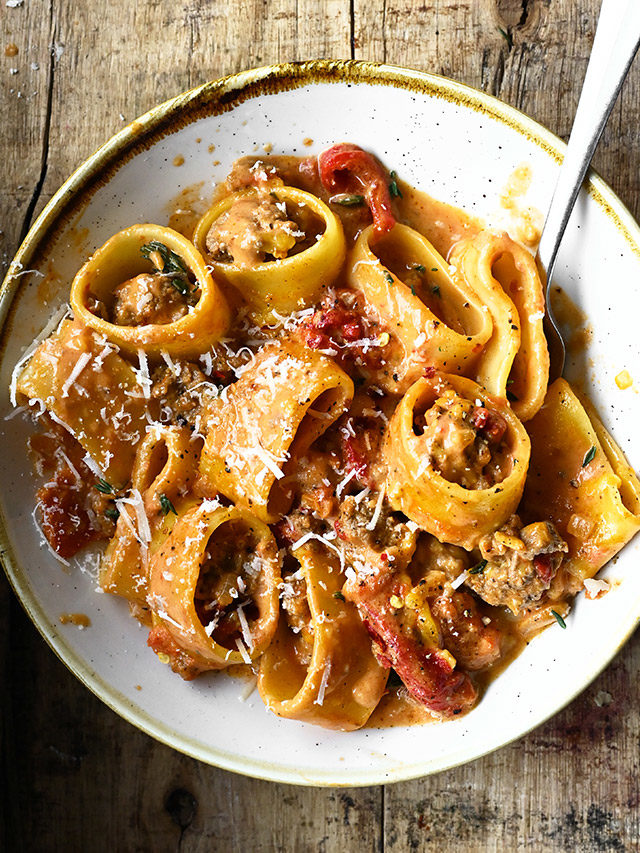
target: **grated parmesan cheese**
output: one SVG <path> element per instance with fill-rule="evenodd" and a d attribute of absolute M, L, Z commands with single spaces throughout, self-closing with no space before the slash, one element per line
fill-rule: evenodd
<path fill-rule="evenodd" d="M 348 484 L 356 475 L 356 470 L 352 469 L 342 481 L 338 485 L 336 491 L 336 496 L 340 497 L 344 489 Z"/>
<path fill-rule="evenodd" d="M 239 652 L 242 657 L 244 662 L 250 665 L 252 663 L 251 658 L 247 651 L 246 647 L 240 638 L 237 638 L 235 642 Z"/>
<path fill-rule="evenodd" d="M 253 651 L 254 646 L 253 637 L 251 633 L 244 609 L 244 605 L 240 605 L 237 609 L 238 616 L 244 641 L 249 650 Z"/>
<path fill-rule="evenodd" d="M 95 476 L 102 479 L 103 472 L 101 470 L 88 453 L 87 452 L 83 458 L 83 461 Z"/>
<path fill-rule="evenodd" d="M 467 570 L 465 570 L 452 581 L 451 584 L 452 589 L 456 590 L 466 581 L 469 575 Z"/>
<path fill-rule="evenodd" d="M 140 347 L 137 352 L 139 361 L 139 370 L 134 370 L 137 381 L 141 388 L 145 399 L 150 399 L 151 383 L 147 358 L 145 351 Z"/>
<path fill-rule="evenodd" d="M 86 352 L 80 355 L 75 364 L 71 372 L 65 381 L 62 387 L 62 397 L 64 398 L 69 396 L 69 390 L 74 384 L 91 359 L 91 354 Z"/>
<path fill-rule="evenodd" d="M 304 535 L 298 540 L 291 545 L 289 550 L 293 552 L 311 540 L 315 540 L 319 541 L 335 552 L 339 557 L 341 564 L 341 568 L 344 572 L 345 564 L 344 552 L 336 546 L 324 536 L 311 532 Z"/>
<path fill-rule="evenodd" d="M 377 501 L 375 506 L 374 513 L 371 519 L 365 527 L 369 531 L 373 531 L 377 524 L 381 514 L 383 501 L 384 500 L 385 492 L 384 487 L 379 493 Z"/>
<path fill-rule="evenodd" d="M 278 480 L 282 479 L 285 475 L 275 462 L 277 458 L 272 454 L 270 456 L 268 451 L 258 442 L 255 447 L 249 449 Z M 283 460 L 277 460 L 278 461 L 285 461 Z"/>
<path fill-rule="evenodd" d="M 331 661 L 329 657 L 325 666 L 319 687 L 317 697 L 313 703 L 322 706 L 324 702 L 325 694 L 331 670 Z"/>
<path fill-rule="evenodd" d="M 172 372 L 175 377 L 179 376 L 180 372 L 180 369 L 171 358 L 170 354 L 165 350 L 161 350 L 161 356 L 167 366 Z"/>

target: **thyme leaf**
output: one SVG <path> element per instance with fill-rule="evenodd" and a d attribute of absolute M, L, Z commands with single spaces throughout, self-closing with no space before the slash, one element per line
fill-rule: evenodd
<path fill-rule="evenodd" d="M 403 196 L 399 188 L 397 181 L 397 173 L 391 170 L 390 175 L 391 180 L 389 186 L 389 191 L 392 198 L 401 197 Z"/>
<path fill-rule="evenodd" d="M 171 500 L 164 494 L 159 494 L 159 500 L 162 512 L 166 516 L 171 512 L 177 516 L 177 512 Z"/>
<path fill-rule="evenodd" d="M 483 574 L 488 563 L 487 559 L 482 559 L 473 567 L 468 570 L 468 574 L 473 575 L 479 574 Z"/>
<path fill-rule="evenodd" d="M 152 241 L 141 247 L 141 254 L 152 262 L 161 273 L 181 273 L 186 274 L 188 271 L 184 261 L 164 244 L 158 241 Z M 159 256 L 163 264 L 162 270 L 156 264 L 157 258 L 150 257 L 153 255 Z"/>
<path fill-rule="evenodd" d="M 359 194 L 351 194 L 344 193 L 332 196 L 329 200 L 331 203 L 340 205 L 346 207 L 354 207 L 363 205 L 365 200 L 363 195 Z"/>

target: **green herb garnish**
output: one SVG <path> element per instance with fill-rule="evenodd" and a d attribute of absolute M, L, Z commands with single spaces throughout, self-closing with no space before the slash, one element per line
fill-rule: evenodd
<path fill-rule="evenodd" d="M 157 270 L 162 273 L 182 273 L 186 274 L 188 270 L 184 262 L 176 253 L 171 250 L 164 244 L 158 241 L 152 241 L 141 247 L 141 254 L 152 262 Z M 162 262 L 162 269 L 157 262 L 157 255 Z"/>
<path fill-rule="evenodd" d="M 171 500 L 164 494 L 159 494 L 159 500 L 162 512 L 166 516 L 171 512 L 177 516 L 177 512 Z"/>
<path fill-rule="evenodd" d="M 473 567 L 468 570 L 468 574 L 473 575 L 480 574 L 484 573 L 484 571 L 488 563 L 487 559 L 483 559 Z"/>
<path fill-rule="evenodd" d="M 421 264 L 413 264 L 413 269 L 423 274 L 426 270 L 425 266 Z"/>
<path fill-rule="evenodd" d="M 394 283 L 394 279 L 393 277 L 389 272 L 385 273 L 385 278 L 388 284 L 393 285 Z"/>
<path fill-rule="evenodd" d="M 563 629 L 566 629 L 566 623 L 562 616 L 559 613 L 552 609 L 551 612 L 559 626 Z"/>
<path fill-rule="evenodd" d="M 402 194 L 398 186 L 397 181 L 397 174 L 395 171 L 391 171 L 390 174 L 391 181 L 389 185 L 389 191 L 392 198 L 397 197 L 402 197 Z"/>
<path fill-rule="evenodd" d="M 432 287 L 432 292 L 435 296 L 440 297 L 441 295 L 440 285 L 435 285 L 433 286 Z"/>
<path fill-rule="evenodd" d="M 363 195 L 357 194 L 347 194 L 346 193 L 333 196 L 330 200 L 332 203 L 347 207 L 361 206 L 365 200 Z"/>
<path fill-rule="evenodd" d="M 114 490 L 111 484 L 109 484 L 104 478 L 99 478 L 97 482 L 94 486 L 97 490 L 103 494 L 112 494 Z"/>
<path fill-rule="evenodd" d="M 179 278 L 175 278 L 171 280 L 171 284 L 182 296 L 187 295 L 189 291 L 189 287 L 188 282 L 184 279 Z"/>
<path fill-rule="evenodd" d="M 105 511 L 105 516 L 115 522 L 118 520 L 120 513 L 117 507 L 113 506 L 114 507 L 108 507 Z"/>
<path fill-rule="evenodd" d="M 338 590 L 333 593 L 333 598 L 344 602 L 346 600 L 342 592 Z"/>
<path fill-rule="evenodd" d="M 581 468 L 587 466 L 594 458 L 596 454 L 596 447 L 592 446 L 587 452 L 584 457 Z"/>
<path fill-rule="evenodd" d="M 414 285 L 412 285 L 414 284 L 410 285 L 410 288 L 412 295 L 416 296 L 416 291 Z"/>

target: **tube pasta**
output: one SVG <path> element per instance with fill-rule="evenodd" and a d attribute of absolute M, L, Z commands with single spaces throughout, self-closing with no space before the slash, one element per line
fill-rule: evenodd
<path fill-rule="evenodd" d="M 586 408 L 564 379 L 559 379 L 550 386 L 543 407 L 528 425 L 532 446 L 531 465 L 523 502 L 526 514 L 531 517 L 544 512 L 554 523 L 570 547 L 563 566 L 580 582 L 585 578 L 590 578 L 628 542 L 640 528 L 640 482 L 622 453 L 590 406 Z"/>
<path fill-rule="evenodd" d="M 262 658 L 258 681 L 258 689 L 267 707 L 279 716 L 312 723 L 328 728 L 349 731 L 363 726 L 378 703 L 385 689 L 388 673 L 377 661 L 372 652 L 370 638 L 353 604 L 345 601 L 340 591 L 344 580 L 338 558 L 314 542 L 301 546 L 294 552 L 304 579 L 305 598 L 302 604 L 306 611 L 306 623 L 298 633 L 294 632 L 282 613 L 277 634 Z M 307 645 L 308 649 L 301 654 L 300 645 Z"/>
<path fill-rule="evenodd" d="M 387 428 L 382 455 L 387 466 L 387 496 L 394 509 L 402 511 L 417 524 L 440 540 L 469 549 L 476 547 L 482 536 L 497 529 L 516 509 L 523 491 L 530 454 L 530 442 L 525 430 L 508 406 L 490 395 L 479 384 L 463 377 L 438 374 L 418 380 L 402 398 Z M 469 448 L 484 427 L 473 426 L 484 421 L 489 427 L 496 416 L 503 434 L 492 454 L 501 456 L 489 482 L 485 483 L 486 466 L 479 463 L 477 474 L 468 461 Z M 430 409 L 435 418 L 420 432 L 415 421 L 422 415 L 428 420 Z M 471 481 L 469 488 L 456 480 L 462 477 Z"/>
<path fill-rule="evenodd" d="M 102 590 L 126 598 L 133 615 L 150 628 L 148 645 L 183 678 L 234 666 L 251 668 L 266 706 L 278 715 L 339 730 L 459 716 L 472 710 L 486 686 L 537 632 L 570 616 L 572 598 L 583 586 L 590 597 L 604 595 L 611 584 L 589 579 L 640 529 L 640 482 L 594 412 L 560 379 L 547 390 L 549 359 L 543 334 L 544 292 L 533 258 L 506 235 L 483 231 L 482 223 L 413 189 L 358 146 L 342 142 L 317 157 L 246 157 L 236 162 L 189 241 L 168 227 L 138 224 L 119 232 L 86 261 L 71 285 L 72 321 L 61 307 L 12 370 L 10 400 L 28 404 L 41 429 L 28 439 L 38 475 L 47 478 L 37 491 L 35 523 L 53 551 L 66 562 L 90 542 L 108 542 L 99 573 Z"/>
<path fill-rule="evenodd" d="M 142 608 L 146 607 L 149 559 L 167 538 L 179 513 L 186 511 L 195 500 L 189 496 L 196 476 L 199 447 L 191 441 L 189 430 L 163 425 L 153 425 L 138 448 L 132 474 L 132 493 L 139 497 L 140 506 L 134 506 L 121 500 L 117 503 L 120 515 L 117 521 L 115 533 L 108 545 L 101 565 L 100 584 L 104 591 L 122 596 Z M 137 513 L 144 511 L 149 524 L 150 540 L 146 541 L 141 534 Z"/>
<path fill-rule="evenodd" d="M 287 489 L 286 470 L 289 459 L 303 456 L 312 443 L 348 408 L 354 394 L 353 381 L 330 359 L 289 340 L 266 347 L 228 392 L 225 399 L 214 400 L 208 411 L 208 429 L 201 460 L 201 474 L 210 487 L 219 491 L 230 499 L 248 508 L 264 521 L 273 522 L 290 507 L 293 496 Z"/>
<path fill-rule="evenodd" d="M 140 350 L 158 357 L 163 350 L 171 355 L 187 357 L 200 353 L 226 333 L 230 322 L 230 312 L 224 295 L 212 277 L 202 256 L 186 238 L 169 228 L 151 224 L 138 224 L 123 230 L 108 240 L 84 265 L 77 274 L 72 284 L 70 301 L 76 317 L 82 323 L 98 332 L 130 354 L 135 354 Z M 115 288 L 137 275 L 154 269 L 154 263 L 143 256 L 142 249 L 150 244 L 159 245 L 173 254 L 173 267 L 184 270 L 178 289 L 196 288 L 197 301 L 179 318 L 169 322 L 144 322 L 138 325 L 118 324 L 98 315 L 92 303 L 96 301 L 108 310 L 112 307 Z M 179 280 L 167 273 L 170 282 Z M 143 300 L 150 300 L 151 296 L 143 294 Z"/>
<path fill-rule="evenodd" d="M 178 518 L 165 542 L 151 560 L 148 601 L 153 613 L 154 626 L 148 643 L 160 654 L 168 653 L 173 665 L 187 677 L 208 669 L 221 669 L 257 659 L 271 642 L 278 623 L 278 584 L 281 578 L 277 544 L 269 528 L 249 513 L 238 508 L 220 506 L 217 501 L 205 500 Z"/>
<path fill-rule="evenodd" d="M 40 401 L 52 415 L 59 422 L 76 438 L 110 483 L 120 486 L 129 482 L 137 445 L 143 436 L 147 422 L 144 415 L 145 402 L 135 371 L 106 341 L 78 322 L 66 320 L 60 325 L 59 330 L 40 345 L 18 378 L 16 388 L 18 395 L 32 401 Z"/>
<path fill-rule="evenodd" d="M 549 358 L 543 327 L 545 307 L 543 286 L 534 260 L 528 252 L 516 243 L 505 233 L 482 231 L 478 236 L 457 243 L 450 256 L 451 263 L 458 269 L 459 274 L 489 309 L 493 319 L 493 333 L 485 345 L 476 370 L 476 379 L 492 394 L 510 398 L 514 412 L 523 422 L 531 419 L 542 405 L 548 382 Z"/>
<path fill-rule="evenodd" d="M 269 194 L 255 189 L 245 189 L 224 198 L 206 212 L 199 222 L 194 233 L 194 242 L 202 255 L 209 258 L 215 274 L 238 290 L 254 314 L 263 319 L 268 319 L 272 311 L 286 314 L 314 303 L 339 274 L 346 255 L 345 239 L 339 218 L 316 196 L 291 186 L 274 186 Z M 213 225 L 234 208 L 249 204 L 255 209 L 263 198 L 273 205 L 273 201 L 291 211 L 289 215 L 295 219 L 304 208 L 310 211 L 322 224 L 324 230 L 312 244 L 295 254 L 283 253 L 285 257 L 259 262 L 243 263 L 235 259 L 228 261 L 212 260 L 207 250 L 207 238 Z M 255 234 L 256 226 L 246 217 L 238 226 L 246 231 L 245 240 L 256 244 L 261 238 Z M 278 251 L 274 246 L 264 247 L 267 255 Z"/>
<path fill-rule="evenodd" d="M 423 235 L 405 225 L 396 224 L 391 232 L 375 239 L 373 227 L 366 228 L 358 238 L 350 257 L 349 283 L 363 293 L 368 305 L 375 313 L 379 321 L 397 340 L 400 346 L 399 366 L 394 368 L 396 388 L 401 391 L 418 378 L 426 366 L 435 366 L 450 373 L 470 374 L 492 333 L 491 315 L 476 294 L 460 279 L 452 278 L 447 263 Z"/>

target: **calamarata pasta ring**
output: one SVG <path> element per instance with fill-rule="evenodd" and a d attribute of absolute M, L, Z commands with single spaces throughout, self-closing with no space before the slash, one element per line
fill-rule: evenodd
<path fill-rule="evenodd" d="M 404 395 L 388 425 L 383 452 L 387 467 L 387 495 L 393 507 L 404 512 L 412 520 L 440 540 L 470 549 L 476 546 L 483 535 L 496 529 L 515 511 L 523 492 L 530 455 L 530 440 L 524 428 L 507 404 L 492 396 L 472 380 L 462 377 L 438 374 L 433 370 L 430 376 L 419 379 Z M 487 463 L 477 462 L 477 472 L 457 445 L 464 442 L 469 449 L 478 441 L 478 435 L 483 432 L 490 437 L 493 429 L 500 433 L 495 445 L 502 458 L 488 483 L 483 483 Z M 450 443 L 448 432 L 465 434 Z M 489 455 L 493 454 L 492 442 L 487 442 Z M 462 484 L 463 480 L 471 481 L 469 487 Z M 418 422 L 424 417 L 424 426 Z"/>
<path fill-rule="evenodd" d="M 70 300 L 76 319 L 98 332 L 130 354 L 140 351 L 157 357 L 163 350 L 171 355 L 186 357 L 196 355 L 226 332 L 230 321 L 230 311 L 223 293 L 212 277 L 203 258 L 190 241 L 172 229 L 152 224 L 137 224 L 125 229 L 112 237 L 92 255 L 77 274 L 72 284 Z M 98 314 L 94 303 L 103 306 L 109 316 L 115 288 L 141 274 L 158 269 L 159 264 L 163 265 L 161 272 L 176 292 L 175 297 L 186 296 L 186 289 L 195 289 L 196 302 L 177 319 L 170 322 L 154 322 L 137 325 L 118 324 Z M 154 263 L 150 258 L 154 252 L 162 256 Z"/>
<path fill-rule="evenodd" d="M 238 205 L 256 206 L 264 196 L 269 204 L 284 207 L 288 215 L 294 219 L 305 209 L 313 214 L 323 229 L 316 241 L 298 253 L 289 255 L 285 253 L 284 257 L 244 264 L 239 263 L 235 260 L 225 261 L 210 260 L 210 264 L 216 275 L 235 287 L 250 308 L 258 317 L 269 318 L 273 310 L 284 315 L 314 303 L 337 276 L 344 262 L 346 251 L 345 238 L 340 220 L 320 198 L 295 187 L 274 185 L 270 190 L 247 189 L 231 194 L 215 204 L 206 212 L 197 225 L 193 237 L 195 245 L 204 257 L 208 257 L 207 238 L 213 226 Z M 295 243 L 294 239 L 287 241 L 287 245 Z M 271 251 L 278 251 L 271 244 Z"/>

